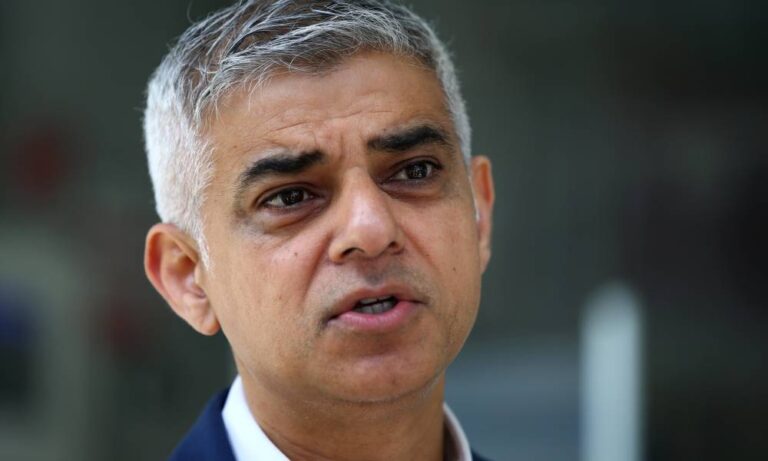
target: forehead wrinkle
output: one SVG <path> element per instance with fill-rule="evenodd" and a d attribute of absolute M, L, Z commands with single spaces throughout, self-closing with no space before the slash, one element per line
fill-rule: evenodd
<path fill-rule="evenodd" d="M 329 117 L 320 115 L 315 118 L 311 118 L 299 121 L 293 122 L 287 125 L 276 128 L 269 129 L 270 132 L 277 133 L 294 128 L 301 125 L 316 124 L 326 125 L 335 121 L 344 120 L 357 116 L 364 113 L 367 114 L 384 114 L 391 113 L 394 111 L 385 109 L 377 110 L 358 109 L 351 113 Z M 277 115 L 274 117 L 278 117 L 281 115 Z M 316 130 L 310 130 L 314 132 Z"/>
<path fill-rule="evenodd" d="M 336 151 L 347 152 L 356 143 L 355 138 L 360 138 L 361 145 L 366 145 L 367 139 L 371 137 L 376 137 L 378 132 L 391 130 L 391 127 L 379 128 L 375 125 L 387 125 L 391 122 L 372 122 L 366 116 L 390 114 L 395 111 L 387 109 L 375 110 L 360 109 L 349 113 L 332 117 L 319 117 L 295 122 L 284 126 L 268 129 L 264 136 L 270 141 L 277 144 L 290 145 L 296 150 L 308 151 L 315 150 L 322 151 L 328 154 Z M 334 126 L 338 123 L 348 123 L 352 128 Z M 368 124 L 374 125 L 374 130 L 367 129 Z"/>

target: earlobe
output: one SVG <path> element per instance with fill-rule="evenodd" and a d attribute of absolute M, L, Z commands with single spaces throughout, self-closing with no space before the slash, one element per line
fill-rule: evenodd
<path fill-rule="evenodd" d="M 486 156 L 473 156 L 471 161 L 472 179 L 472 185 L 474 194 L 476 210 L 476 215 L 478 230 L 479 246 L 482 268 L 484 272 L 490 259 L 491 253 L 491 241 L 492 219 L 493 206 L 495 198 L 495 194 L 490 161 Z"/>
<path fill-rule="evenodd" d="M 202 268 L 196 244 L 192 238 L 172 224 L 162 223 L 154 225 L 149 231 L 146 240 L 144 260 L 145 272 L 150 281 L 175 312 L 201 334 L 212 335 L 219 331 L 219 323 L 204 289 L 199 283 L 199 274 Z"/>

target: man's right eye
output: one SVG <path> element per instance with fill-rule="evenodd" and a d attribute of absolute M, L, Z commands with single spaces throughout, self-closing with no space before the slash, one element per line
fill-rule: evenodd
<path fill-rule="evenodd" d="M 269 208 L 289 208 L 314 197 L 310 192 L 303 188 L 290 188 L 288 189 L 284 189 L 268 197 L 262 204 Z"/>

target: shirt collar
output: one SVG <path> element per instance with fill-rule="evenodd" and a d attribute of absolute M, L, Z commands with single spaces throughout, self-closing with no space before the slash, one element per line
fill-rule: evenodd
<path fill-rule="evenodd" d="M 231 387 L 222 411 L 222 416 L 236 460 L 241 461 L 246 460 L 289 461 L 287 457 L 273 444 L 260 427 L 250 411 L 244 393 L 241 377 L 239 375 L 234 381 Z M 472 459 L 468 441 L 464 432 L 456 417 L 447 405 L 443 403 L 446 431 L 453 446 L 454 459 L 449 461 L 471 461 Z"/>

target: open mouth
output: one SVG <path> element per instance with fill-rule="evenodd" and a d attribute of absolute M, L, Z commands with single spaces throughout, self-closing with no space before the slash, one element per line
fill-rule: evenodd
<path fill-rule="evenodd" d="M 407 287 L 392 286 L 375 289 L 361 289 L 350 292 L 348 296 L 337 303 L 335 307 L 335 313 L 327 320 L 328 326 L 341 329 L 341 331 L 360 333 L 393 334 L 402 330 L 418 313 L 425 303 Z"/>
<path fill-rule="evenodd" d="M 386 297 L 370 298 L 365 298 L 358 301 L 352 311 L 364 314 L 370 314 L 374 315 L 384 313 L 394 308 L 398 301 L 397 297 L 391 296 L 384 296 Z"/>

